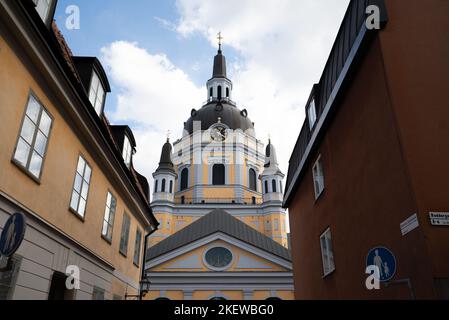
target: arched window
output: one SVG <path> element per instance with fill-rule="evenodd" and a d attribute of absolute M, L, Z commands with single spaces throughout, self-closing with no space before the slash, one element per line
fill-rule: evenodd
<path fill-rule="evenodd" d="M 251 168 L 249 171 L 249 186 L 250 190 L 252 190 L 257 192 L 257 181 L 256 172 L 255 170 Z"/>
<path fill-rule="evenodd" d="M 165 297 L 160 297 L 155 299 L 157 301 L 170 301 L 170 299 Z"/>
<path fill-rule="evenodd" d="M 161 192 L 165 192 L 166 183 L 166 179 L 163 179 L 162 181 L 161 188 Z"/>
<path fill-rule="evenodd" d="M 281 180 L 280 183 L 280 193 L 283 193 L 283 184 Z"/>
<path fill-rule="evenodd" d="M 170 180 L 169 192 L 170 194 L 173 193 L 173 180 Z"/>
<path fill-rule="evenodd" d="M 268 301 L 281 301 L 283 300 L 277 297 L 269 297 L 265 300 Z"/>
<path fill-rule="evenodd" d="M 213 89 L 211 86 L 209 94 L 211 98 L 212 96 L 213 98 Z"/>
<path fill-rule="evenodd" d="M 223 164 L 215 164 L 213 167 L 212 173 L 213 175 L 212 180 L 212 184 L 215 185 L 224 185 L 225 183 L 225 165 Z"/>
<path fill-rule="evenodd" d="M 158 191 L 158 180 L 155 180 L 155 184 L 154 191 L 156 194 Z"/>
<path fill-rule="evenodd" d="M 276 180 L 273 179 L 272 182 L 272 192 L 277 192 L 277 189 Z"/>
<path fill-rule="evenodd" d="M 226 89 L 226 97 L 229 98 L 230 91 L 228 87 Z"/>
<path fill-rule="evenodd" d="M 219 101 L 222 97 L 222 86 L 218 86 L 217 90 L 218 88 L 218 94 L 217 94 Z"/>
<path fill-rule="evenodd" d="M 223 301 L 228 300 L 226 298 L 222 297 L 213 297 L 209 300 L 213 301 L 214 300 L 219 301 Z"/>
<path fill-rule="evenodd" d="M 184 168 L 181 173 L 181 177 L 180 190 L 182 191 L 187 189 L 188 187 L 188 173 L 189 173 L 187 168 Z"/>
<path fill-rule="evenodd" d="M 268 191 L 268 181 L 265 181 L 265 192 L 267 195 Z"/>

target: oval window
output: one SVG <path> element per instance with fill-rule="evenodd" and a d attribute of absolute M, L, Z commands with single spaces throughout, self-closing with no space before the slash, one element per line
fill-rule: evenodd
<path fill-rule="evenodd" d="M 206 252 L 205 256 L 205 260 L 207 264 L 214 268 L 221 269 L 223 269 L 230 265 L 233 259 L 232 252 L 228 249 L 221 247 L 217 247 L 210 249 Z"/>

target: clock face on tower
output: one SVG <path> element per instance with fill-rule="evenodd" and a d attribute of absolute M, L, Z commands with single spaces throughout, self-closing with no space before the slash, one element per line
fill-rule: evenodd
<path fill-rule="evenodd" d="M 219 124 L 215 124 L 210 130 L 211 139 L 215 141 L 219 141 L 220 142 L 226 140 L 227 136 L 227 128 L 225 125 Z"/>
<path fill-rule="evenodd" d="M 206 253 L 204 257 L 207 264 L 214 268 L 221 269 L 225 268 L 231 264 L 233 259 L 233 257 L 232 253 L 229 249 L 221 247 L 215 247 L 213 248 L 208 250 Z"/>

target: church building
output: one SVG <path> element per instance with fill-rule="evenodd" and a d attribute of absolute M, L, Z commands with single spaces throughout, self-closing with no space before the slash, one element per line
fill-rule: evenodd
<path fill-rule="evenodd" d="M 159 166 L 153 174 L 154 186 L 151 207 L 160 224 L 159 230 L 150 237 L 146 257 L 145 272 L 151 282 L 150 292 L 146 295 L 146 299 L 202 300 L 215 299 L 240 300 L 293 299 L 292 265 L 290 252 L 287 247 L 286 212 L 282 207 L 284 174 L 279 169 L 275 149 L 270 140 L 266 147 L 256 136 L 253 122 L 249 119 L 247 109 L 240 110 L 232 99 L 233 83 L 227 76 L 225 57 L 222 53 L 220 42 L 218 53 L 214 59 L 212 78 L 207 81 L 207 100 L 200 109 L 191 110 L 190 117 L 184 124 L 183 137 L 172 144 L 169 140 L 163 145 Z"/>

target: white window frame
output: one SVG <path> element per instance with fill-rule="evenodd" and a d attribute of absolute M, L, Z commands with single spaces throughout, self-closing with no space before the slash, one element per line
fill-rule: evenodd
<path fill-rule="evenodd" d="M 123 150 L 122 154 L 125 164 L 129 169 L 131 165 L 132 151 L 132 147 L 129 139 L 127 135 L 125 135 L 124 138 L 123 146 Z"/>
<path fill-rule="evenodd" d="M 70 204 L 70 209 L 83 219 L 85 218 L 86 211 L 91 179 L 92 173 L 92 169 L 84 157 L 80 155 L 78 161 L 72 190 L 72 194 Z"/>
<path fill-rule="evenodd" d="M 138 228 L 137 227 L 136 234 L 134 251 L 133 262 L 135 266 L 139 267 L 140 262 L 142 238 L 142 233 L 140 229 Z"/>
<path fill-rule="evenodd" d="M 28 99 L 19 134 L 13 156 L 13 162 L 17 165 L 33 178 L 37 181 L 40 181 L 42 175 L 43 167 L 47 152 L 49 140 L 53 124 L 53 118 L 38 99 L 32 94 L 30 94 Z"/>
<path fill-rule="evenodd" d="M 106 93 L 99 76 L 96 71 L 93 71 L 92 74 L 89 91 L 89 100 L 94 108 L 96 112 L 99 117 L 102 112 Z"/>
<path fill-rule="evenodd" d="M 36 10 L 39 15 L 45 24 L 47 24 L 49 19 L 53 4 L 53 1 L 55 0 L 33 0 L 34 3 L 36 7 Z M 39 6 L 43 3 L 44 3 L 44 7 Z M 39 9 L 44 9 L 44 11 L 40 11 Z"/>
<path fill-rule="evenodd" d="M 129 241 L 129 237 L 131 222 L 131 218 L 128 214 L 124 213 L 123 215 L 122 224 L 121 234 L 119 247 L 119 251 L 123 256 L 127 257 L 128 251 Z"/>
<path fill-rule="evenodd" d="M 321 159 L 321 155 L 320 155 L 313 166 L 312 171 L 314 188 L 315 194 L 315 198 L 316 200 L 320 197 L 323 192 L 325 188 L 324 179 L 324 174 L 323 167 Z"/>
<path fill-rule="evenodd" d="M 310 102 L 307 110 L 309 123 L 310 130 L 312 130 L 317 120 L 317 115 L 316 108 L 315 99 L 312 99 L 311 102 Z"/>
<path fill-rule="evenodd" d="M 111 192 L 108 191 L 107 195 L 105 211 L 103 222 L 102 231 L 102 237 L 109 242 L 111 242 L 112 238 L 114 223 L 116 209 L 117 201 L 116 199 Z"/>
<path fill-rule="evenodd" d="M 323 268 L 323 277 L 325 277 L 334 272 L 336 268 L 335 263 L 332 242 L 331 230 L 329 227 L 320 237 L 320 245 L 322 258 Z"/>

